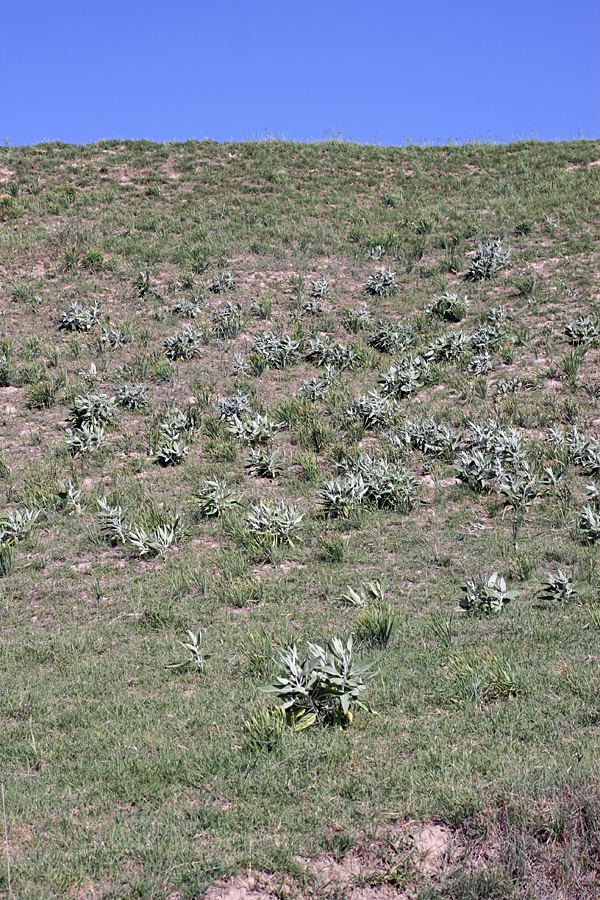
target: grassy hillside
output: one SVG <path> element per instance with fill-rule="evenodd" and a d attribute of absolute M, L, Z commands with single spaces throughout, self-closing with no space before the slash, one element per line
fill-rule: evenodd
<path fill-rule="evenodd" d="M 600 254 L 599 249 L 600 142 L 390 148 L 340 143 L 158 144 L 106 141 L 84 147 L 55 144 L 0 149 L 0 647 L 2 718 L 0 765 L 6 822 L 0 896 L 14 898 L 195 898 L 211 887 L 212 898 L 324 896 L 447 898 L 596 898 L 599 892 L 600 546 Z M 260 690 L 283 676 L 273 660 L 294 644 L 307 674 L 316 644 L 352 636 L 354 662 L 374 661 L 356 680 L 365 709 L 349 698 L 351 717 L 322 681 L 284 715 L 278 709 L 287 697 Z"/>

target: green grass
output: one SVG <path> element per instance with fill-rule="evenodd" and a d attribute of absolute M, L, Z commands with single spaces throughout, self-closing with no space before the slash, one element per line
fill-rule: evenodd
<path fill-rule="evenodd" d="M 0 867 L 0 897 L 196 898 L 214 881 L 251 869 L 292 894 L 326 893 L 297 861 L 347 849 L 415 821 L 447 823 L 460 850 L 453 863 L 426 876 L 406 849 L 406 882 L 419 897 L 597 897 L 599 667 L 599 548 L 580 529 L 582 509 L 600 473 L 592 458 L 598 429 L 598 339 L 573 347 L 567 326 L 583 315 L 599 321 L 599 142 L 386 148 L 339 142 L 304 144 L 270 141 L 237 144 L 104 141 L 87 147 L 52 144 L 0 149 L 0 425 L 0 503 L 2 510 L 40 510 L 30 533 L 4 540 L 12 563 L 0 570 L 1 686 L 0 782 L 4 785 L 7 831 Z M 378 672 L 365 694 L 376 715 L 359 710 L 347 730 L 317 726 L 261 742 L 249 740 L 246 724 L 262 703 L 279 647 L 350 635 Z M 343 515 L 324 517 L 317 496 L 324 483 L 343 476 L 335 465 L 360 453 L 394 462 L 414 478 L 420 495 L 408 513 L 393 508 L 376 489 Z M 492 468 L 482 484 L 460 480 L 460 454 L 474 442 L 469 424 L 492 420 L 520 433 L 537 486 L 521 502 L 514 482 L 509 506 Z M 117 406 L 97 448 L 74 454 L 67 441 L 69 412 L 82 394 L 116 395 L 122 385 L 147 385 L 144 403 Z M 264 445 L 279 452 L 276 477 L 260 478 L 245 467 L 248 450 L 217 404 L 237 391 L 247 396 L 252 412 L 277 426 Z M 126 528 L 156 529 L 178 514 L 184 531 L 170 548 L 141 555 L 132 541 L 102 536 L 98 499 L 121 507 Z M 355 398 L 383 389 L 381 377 L 410 354 L 428 357 L 415 383 L 374 418 L 350 414 Z M 467 615 L 457 609 L 462 584 L 497 571 L 519 595 L 496 615 Z M 246 507 L 283 500 L 304 515 L 290 542 L 251 535 Z M 388 639 L 374 640 L 373 614 L 341 602 L 347 587 L 380 579 L 396 625 Z M 491 236 L 510 249 L 509 265 L 490 279 L 466 280 L 479 243 Z M 195 498 L 207 479 L 221 478 L 242 505 L 206 518 Z M 368 343 L 380 320 L 410 326 L 412 346 L 383 354 Z M 577 596 L 566 604 L 539 599 L 548 573 L 561 569 L 576 582 Z M 173 669 L 187 631 L 202 632 L 203 668 Z M 449 428 L 459 445 L 428 444 L 412 421 L 429 417 Z M 446 291 L 468 298 L 458 323 L 426 311 Z M 58 330 L 60 316 L 74 304 L 101 312 L 83 331 Z M 547 441 L 548 430 L 575 427 L 593 442 L 576 450 Z M 369 278 L 381 267 L 394 271 L 398 292 L 364 293 Z M 508 313 L 475 369 L 473 333 L 479 348 L 498 306 Z M 289 338 L 285 359 L 270 350 L 253 353 L 255 339 L 266 332 Z M 188 358 L 166 358 L 170 338 L 193 331 Z M 305 359 L 304 349 L 314 335 L 354 352 L 335 350 Z M 167 439 L 186 446 L 162 467 L 154 456 Z M 466 340 L 449 360 L 438 339 L 461 331 Z M 368 883 L 396 883 L 382 863 Z M 513 474 L 510 447 L 495 452 Z M 315 303 L 313 283 L 329 284 Z M 311 378 L 313 402 L 299 392 Z"/>

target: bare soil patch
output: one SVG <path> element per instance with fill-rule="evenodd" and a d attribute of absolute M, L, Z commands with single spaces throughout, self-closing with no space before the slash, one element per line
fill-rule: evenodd
<path fill-rule="evenodd" d="M 449 827 L 436 822 L 422 823 L 409 822 L 383 826 L 375 835 L 363 834 L 352 848 L 345 854 L 330 852 L 315 858 L 296 858 L 303 877 L 299 885 L 290 885 L 276 875 L 253 872 L 247 872 L 215 884 L 204 895 L 205 900 L 269 900 L 288 892 L 297 898 L 346 896 L 361 900 L 408 900 L 414 896 L 415 887 L 425 880 L 447 874 L 453 870 L 463 851 Z"/>

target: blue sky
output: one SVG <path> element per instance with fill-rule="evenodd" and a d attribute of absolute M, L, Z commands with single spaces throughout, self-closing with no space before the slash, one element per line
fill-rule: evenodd
<path fill-rule="evenodd" d="M 297 3 L 269 0 L 172 0 L 165 2 L 130 0 L 0 0 L 0 138 L 15 145 L 51 140 L 84 143 L 106 138 L 246 140 L 270 135 L 302 140 L 321 139 L 334 135 L 381 144 L 483 140 L 505 141 L 526 136 L 546 140 L 600 137 L 600 0 L 505 0 L 499 3 L 441 0 L 365 2 L 326 0 Z"/>

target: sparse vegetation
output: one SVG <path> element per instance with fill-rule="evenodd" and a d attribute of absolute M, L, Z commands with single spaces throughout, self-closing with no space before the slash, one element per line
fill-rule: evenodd
<path fill-rule="evenodd" d="M 269 140 L 239 144 L 104 141 L 92 146 L 0 147 L 3 186 L 0 363 L 0 598 L 3 721 L 0 762 L 6 805 L 0 896 L 8 891 L 4 862 L 11 862 L 11 893 L 15 897 L 200 897 L 214 880 L 249 869 L 272 872 L 266 896 L 326 896 L 299 868 L 301 858 L 348 852 L 367 835 L 380 860 L 363 884 L 420 898 L 494 896 L 528 900 L 534 893 L 596 900 L 598 872 L 598 709 L 597 658 L 600 522 L 598 238 L 598 142 L 386 148 L 339 141 L 312 145 Z M 417 822 L 442 822 L 458 852 L 424 880 L 406 828 Z M 360 895 L 357 879 L 342 889 Z"/>

